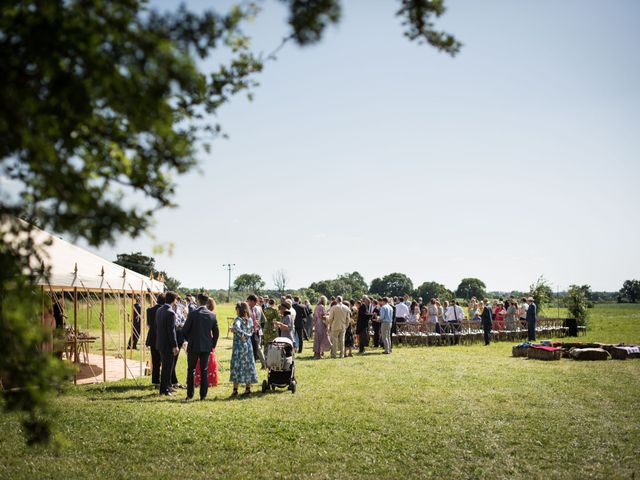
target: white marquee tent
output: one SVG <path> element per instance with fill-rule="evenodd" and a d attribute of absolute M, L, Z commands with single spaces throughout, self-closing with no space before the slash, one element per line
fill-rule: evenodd
<path fill-rule="evenodd" d="M 48 278 L 39 278 L 36 283 L 41 286 L 43 294 L 48 294 L 64 309 L 65 296 L 71 300 L 73 308 L 65 318 L 73 319 L 72 342 L 68 342 L 73 349 L 71 354 L 74 362 L 79 363 L 79 343 L 81 350 L 83 343 L 78 334 L 79 308 L 86 308 L 88 318 L 90 308 L 99 308 L 100 334 L 102 349 L 104 382 L 106 380 L 106 337 L 111 335 L 105 331 L 105 301 L 117 305 L 117 341 L 113 341 L 117 347 L 117 356 L 122 358 L 124 366 L 124 377 L 135 376 L 126 363 L 127 347 L 133 356 L 131 345 L 127 346 L 127 342 L 133 333 L 133 306 L 135 296 L 141 298 L 142 306 L 141 331 L 136 333 L 141 337 L 140 369 L 145 360 L 145 318 L 147 298 L 150 306 L 155 300 L 155 296 L 164 291 L 164 283 L 125 268 L 34 226 L 29 227 L 27 223 L 22 220 L 11 218 L 0 223 L 0 233 L 5 244 L 17 243 L 18 238 L 11 231 L 12 222 L 22 223 L 22 231 L 30 231 L 30 236 L 41 253 L 42 262 L 49 273 Z M 41 267 L 39 259 L 33 258 L 32 268 L 37 270 Z"/>

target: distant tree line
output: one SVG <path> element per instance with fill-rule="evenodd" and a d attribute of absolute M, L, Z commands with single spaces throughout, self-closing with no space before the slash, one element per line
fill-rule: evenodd
<path fill-rule="evenodd" d="M 568 290 L 554 293 L 546 279 L 541 276 L 530 286 L 528 291 L 487 291 L 485 283 L 481 279 L 470 277 L 462 279 L 455 291 L 447 289 L 444 285 L 434 281 L 426 281 L 416 287 L 408 276 L 402 273 L 396 272 L 374 279 L 368 284 L 360 273 L 356 271 L 339 275 L 335 278 L 313 282 L 307 288 L 295 289 L 287 289 L 288 277 L 286 272 L 281 269 L 273 273 L 274 289 L 266 289 L 266 281 L 257 273 L 242 273 L 235 278 L 232 289 L 231 299 L 235 301 L 244 299 L 249 292 L 272 296 L 277 296 L 287 293 L 294 293 L 315 303 L 322 294 L 328 298 L 340 295 L 349 299 L 357 299 L 365 295 L 398 297 L 408 295 L 413 298 L 422 298 L 426 303 L 432 298 L 438 298 L 442 301 L 458 299 L 482 298 L 486 297 L 497 298 L 532 296 L 541 310 L 555 298 L 578 318 L 586 317 L 582 309 L 592 308 L 595 303 L 627 302 L 636 304 L 640 298 L 640 280 L 626 280 L 619 292 L 592 291 L 590 285 L 571 285 Z M 183 287 L 180 281 L 170 276 L 163 270 L 157 270 L 154 258 L 138 252 L 118 254 L 115 263 L 147 276 L 154 272 L 154 278 L 162 277 L 167 288 L 184 294 L 196 291 L 206 292 L 221 303 L 227 300 L 227 289 L 188 288 Z"/>

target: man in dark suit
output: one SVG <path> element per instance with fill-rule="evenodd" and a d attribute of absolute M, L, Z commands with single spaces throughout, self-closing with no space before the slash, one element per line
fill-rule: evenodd
<path fill-rule="evenodd" d="M 356 329 L 356 334 L 358 335 L 359 353 L 364 355 L 365 349 L 369 344 L 369 322 L 372 316 L 370 309 L 371 301 L 368 296 L 364 296 L 361 304 L 358 310 Z"/>
<path fill-rule="evenodd" d="M 306 319 L 309 314 L 307 307 L 303 304 L 300 303 L 300 298 L 296 295 L 293 299 L 293 308 L 296 313 L 295 319 L 295 323 L 294 327 L 299 340 L 298 349 L 298 353 L 302 353 L 303 347 L 303 339 L 305 335 L 305 325 Z"/>
<path fill-rule="evenodd" d="M 160 353 L 156 347 L 157 330 L 156 329 L 156 315 L 160 307 L 164 305 L 165 299 L 164 294 L 159 294 L 157 298 L 157 303 L 153 306 L 147 309 L 147 325 L 148 331 L 145 344 L 150 349 L 152 364 L 152 384 L 159 387 L 160 381 L 160 368 L 161 360 Z"/>
<path fill-rule="evenodd" d="M 481 320 L 484 336 L 485 346 L 490 344 L 492 325 L 492 317 L 491 306 L 488 299 L 484 299 L 482 302 L 482 309 Z"/>
<path fill-rule="evenodd" d="M 156 330 L 157 334 L 156 341 L 156 349 L 160 352 L 161 360 L 160 395 L 171 395 L 171 376 L 173 369 L 175 356 L 179 353 L 175 324 L 176 318 L 174 308 L 178 297 L 176 293 L 172 292 L 167 292 L 165 296 L 165 304 L 159 308 L 156 314 Z"/>
<path fill-rule="evenodd" d="M 526 318 L 528 330 L 528 341 L 532 342 L 536 340 L 536 330 L 537 312 L 537 308 L 532 297 L 528 297 L 527 302 L 529 305 L 528 310 L 527 308 Z"/>
<path fill-rule="evenodd" d="M 194 310 L 189 313 L 183 329 L 183 333 L 188 342 L 187 351 L 188 366 L 187 381 L 187 400 L 192 399 L 194 394 L 194 379 L 197 361 L 200 365 L 201 378 L 200 389 L 200 400 L 205 400 L 208 390 L 208 362 L 211 351 L 216 347 L 219 336 L 219 330 L 216 315 L 205 307 L 208 300 L 208 296 L 202 293 L 198 293 L 197 298 L 199 306 Z"/>
<path fill-rule="evenodd" d="M 129 340 L 128 344 L 130 349 L 137 349 L 137 344 L 139 340 L 141 328 L 141 321 L 142 317 L 140 301 L 140 296 L 136 295 L 135 298 L 135 302 L 133 306 L 133 316 L 132 331 Z"/>

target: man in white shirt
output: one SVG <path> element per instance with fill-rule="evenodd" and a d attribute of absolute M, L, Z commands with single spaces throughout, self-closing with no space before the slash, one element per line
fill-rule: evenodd
<path fill-rule="evenodd" d="M 410 312 L 409 313 L 409 308 L 406 304 L 405 302 L 398 302 L 395 306 L 395 307 L 396 322 L 404 322 L 408 321 Z"/>
<path fill-rule="evenodd" d="M 345 338 L 346 328 L 350 319 L 351 309 L 342 303 L 342 296 L 336 297 L 337 304 L 331 307 L 329 311 L 328 321 L 331 341 L 332 342 L 331 353 L 331 358 L 336 358 L 337 350 L 340 349 L 340 358 L 344 358 L 345 348 Z"/>
<path fill-rule="evenodd" d="M 460 321 L 464 319 L 464 313 L 462 309 L 459 305 L 457 301 L 453 301 L 450 305 L 445 312 L 445 320 L 449 328 L 447 329 L 454 334 L 454 343 L 459 345 L 460 338 L 459 334 L 461 329 Z"/>

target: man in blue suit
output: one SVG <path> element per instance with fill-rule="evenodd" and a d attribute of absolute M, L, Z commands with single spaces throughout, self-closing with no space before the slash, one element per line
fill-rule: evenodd
<path fill-rule="evenodd" d="M 216 315 L 205 307 L 210 297 L 201 292 L 197 296 L 199 306 L 189 313 L 185 324 L 183 328 L 183 334 L 188 339 L 187 354 L 188 363 L 187 384 L 187 400 L 192 399 L 194 394 L 194 379 L 197 362 L 199 362 L 201 374 L 200 393 L 200 401 L 206 398 L 208 390 L 208 362 L 211 351 L 216 348 L 219 335 L 219 330 Z"/>
<path fill-rule="evenodd" d="M 174 309 L 178 296 L 175 292 L 167 292 L 165 295 L 165 304 L 156 311 L 156 349 L 160 352 L 161 360 L 160 391 L 160 395 L 171 395 L 171 379 L 174 363 L 174 358 L 178 355 L 179 351 L 176 333 L 176 315 Z"/>
<path fill-rule="evenodd" d="M 527 302 L 529 305 L 528 310 L 527 308 L 526 318 L 528 330 L 528 341 L 532 342 L 536 340 L 536 330 L 537 312 L 537 308 L 532 297 L 528 297 Z"/>

